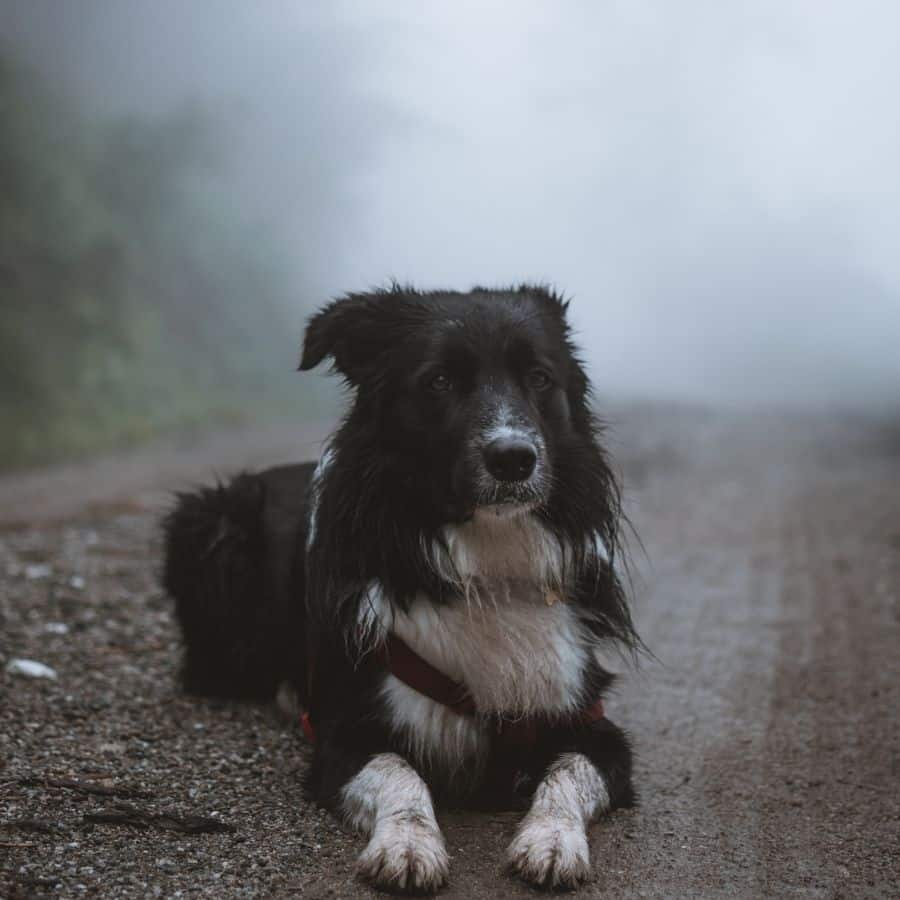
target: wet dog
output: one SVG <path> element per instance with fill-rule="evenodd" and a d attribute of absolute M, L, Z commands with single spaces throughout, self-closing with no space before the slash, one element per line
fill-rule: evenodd
<path fill-rule="evenodd" d="M 591 405 L 589 384 L 570 337 L 566 301 L 541 286 L 510 289 L 421 292 L 403 288 L 346 296 L 329 304 L 308 322 L 300 368 L 308 371 L 328 359 L 353 391 L 349 410 L 317 464 L 280 467 L 181 497 L 166 522 L 165 586 L 174 598 L 185 641 L 184 682 L 190 692 L 263 698 L 290 684 L 306 712 L 304 722 L 315 747 L 306 785 L 312 796 L 369 838 L 357 866 L 361 876 L 383 889 L 434 891 L 448 879 L 449 862 L 433 802 L 527 809 L 507 854 L 510 869 L 531 883 L 568 888 L 590 876 L 586 828 L 598 815 L 633 802 L 630 741 L 605 715 L 603 699 L 613 680 L 607 650 L 639 646 L 618 573 L 620 502 Z"/>

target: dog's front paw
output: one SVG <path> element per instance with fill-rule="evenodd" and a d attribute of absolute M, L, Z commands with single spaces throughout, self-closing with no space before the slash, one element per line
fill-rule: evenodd
<path fill-rule="evenodd" d="M 367 846 L 359 858 L 357 868 L 360 877 L 383 890 L 432 893 L 445 885 L 449 872 L 449 860 L 442 835 L 436 825 L 415 814 L 408 814 L 390 818 L 378 823 Z"/>
<path fill-rule="evenodd" d="M 550 816 L 526 817 L 507 851 L 508 867 L 527 882 L 544 887 L 571 889 L 590 877 L 589 850 L 585 829 L 579 821 Z"/>

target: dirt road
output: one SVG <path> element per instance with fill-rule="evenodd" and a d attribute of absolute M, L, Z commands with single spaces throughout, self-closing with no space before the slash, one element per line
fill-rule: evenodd
<path fill-rule="evenodd" d="M 645 550 L 633 543 L 636 621 L 655 657 L 626 672 L 608 713 L 632 732 L 638 748 L 641 807 L 612 815 L 592 830 L 593 881 L 580 892 L 583 897 L 900 897 L 900 429 L 868 421 L 636 409 L 619 410 L 613 448 L 627 479 L 629 511 Z M 179 650 L 167 602 L 154 583 L 160 550 L 155 528 L 162 488 L 194 482 L 211 471 L 308 455 L 315 438 L 286 429 L 161 450 L 0 483 L 0 663 L 25 656 L 53 667 L 56 681 L 0 673 L 0 896 L 267 896 L 356 897 L 370 894 L 353 880 L 353 859 L 361 843 L 303 800 L 297 782 L 307 757 L 299 734 L 270 709 L 200 701 L 180 696 L 173 678 Z M 501 874 L 502 855 L 516 818 L 448 812 L 441 816 L 453 862 L 448 898 L 529 897 L 535 894 Z M 167 813 L 142 829 L 89 821 L 89 816 L 122 804 L 142 814 Z M 196 834 L 171 831 L 179 815 L 201 816 L 230 830 Z"/>

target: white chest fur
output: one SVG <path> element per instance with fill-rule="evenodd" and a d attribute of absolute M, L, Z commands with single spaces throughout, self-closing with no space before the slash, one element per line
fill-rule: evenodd
<path fill-rule="evenodd" d="M 393 631 L 413 650 L 448 676 L 466 685 L 478 710 L 488 718 L 495 714 L 521 715 L 570 713 L 579 707 L 585 666 L 591 652 L 590 641 L 572 608 L 563 602 L 546 603 L 548 591 L 559 585 L 560 553 L 557 545 L 530 516 L 503 518 L 487 512 L 486 517 L 447 532 L 443 564 L 463 588 L 463 596 L 456 604 L 436 604 L 426 597 L 417 598 L 406 612 L 391 608 L 377 584 L 373 584 L 364 611 L 369 627 Z M 491 724 L 457 714 L 389 676 L 385 684 L 385 695 L 395 727 L 404 734 L 413 755 L 454 767 L 468 758 L 482 756 Z"/>
<path fill-rule="evenodd" d="M 478 710 L 486 715 L 504 713 L 513 714 L 562 713 L 574 710 L 580 701 L 579 690 L 587 655 L 580 627 L 570 607 L 560 601 L 549 607 L 544 601 L 542 592 L 530 591 L 526 596 L 507 584 L 491 582 L 489 598 L 485 599 L 485 588 L 454 605 L 436 605 L 426 598 L 416 599 L 407 613 L 395 612 L 390 628 L 421 656 L 445 674 L 466 686 Z"/>
<path fill-rule="evenodd" d="M 375 607 L 381 605 L 380 625 L 397 633 L 413 650 L 445 674 L 466 685 L 478 709 L 486 719 L 460 715 L 423 695 L 390 674 L 385 681 L 384 693 L 394 726 L 403 737 L 415 760 L 437 764 L 451 773 L 464 763 L 483 760 L 488 748 L 492 714 L 565 714 L 579 707 L 583 674 L 589 651 L 570 607 L 561 602 L 548 607 L 538 595 L 524 600 L 514 594 L 489 602 L 436 605 L 426 598 L 417 599 L 406 613 L 385 610 L 376 590 L 369 593 Z"/>

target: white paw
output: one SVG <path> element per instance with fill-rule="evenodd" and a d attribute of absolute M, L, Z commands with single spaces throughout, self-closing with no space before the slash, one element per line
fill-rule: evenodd
<path fill-rule="evenodd" d="M 510 869 L 526 881 L 536 885 L 554 888 L 571 888 L 588 879 L 591 873 L 589 862 L 589 850 L 585 830 L 580 822 L 552 816 L 526 818 L 508 849 L 507 856 Z"/>
<path fill-rule="evenodd" d="M 406 813 L 378 823 L 367 846 L 358 859 L 357 870 L 360 877 L 384 890 L 434 893 L 444 885 L 449 873 L 449 860 L 441 833 L 434 822 L 414 813 Z"/>

